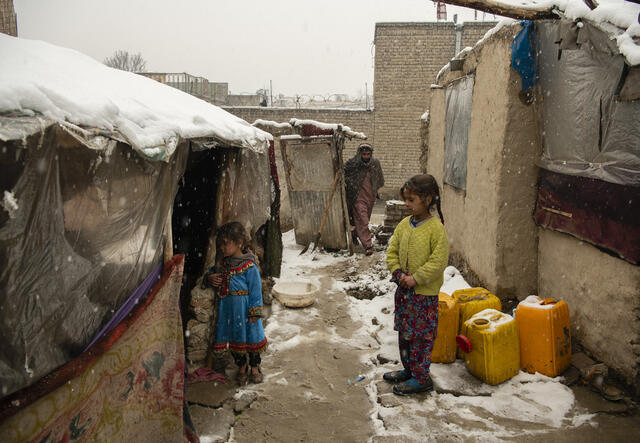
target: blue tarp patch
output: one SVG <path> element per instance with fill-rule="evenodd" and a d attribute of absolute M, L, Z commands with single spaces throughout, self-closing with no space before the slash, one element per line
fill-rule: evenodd
<path fill-rule="evenodd" d="M 529 20 L 521 21 L 522 29 L 515 37 L 514 41 L 510 47 L 511 51 L 511 66 L 521 75 L 522 81 L 522 90 L 525 91 L 534 86 L 536 81 L 535 70 L 535 51 L 532 43 L 534 35 L 533 22 Z"/>

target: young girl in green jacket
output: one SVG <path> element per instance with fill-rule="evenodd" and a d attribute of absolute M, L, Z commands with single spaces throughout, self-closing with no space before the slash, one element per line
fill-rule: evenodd
<path fill-rule="evenodd" d="M 436 336 L 438 323 L 438 294 L 443 282 L 443 272 L 448 263 L 449 246 L 440 205 L 440 194 L 437 182 L 431 175 L 423 174 L 412 177 L 400 188 L 400 194 L 411 215 L 400 222 L 394 232 L 387 250 L 387 266 L 392 275 L 392 279 L 398 286 L 395 295 L 395 308 L 394 329 L 398 331 L 399 347 L 403 370 L 388 372 L 383 375 L 384 380 L 394 384 L 393 393 L 403 395 L 429 391 L 434 388 L 430 376 L 431 353 Z M 432 211 L 435 207 L 440 218 L 433 217 Z"/>

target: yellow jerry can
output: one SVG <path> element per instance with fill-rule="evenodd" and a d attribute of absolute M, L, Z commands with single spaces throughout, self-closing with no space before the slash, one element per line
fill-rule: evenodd
<path fill-rule="evenodd" d="M 486 309 L 474 315 L 463 324 L 461 334 L 456 338 L 461 349 L 466 347 L 464 357 L 466 366 L 470 373 L 487 383 L 491 385 L 496 385 L 505 381 L 518 374 L 520 367 L 520 353 L 517 323 L 513 317 L 493 309 Z"/>
<path fill-rule="evenodd" d="M 500 299 L 485 288 L 475 287 L 474 288 L 462 289 L 455 291 L 452 295 L 459 307 L 460 316 L 459 325 L 460 331 L 464 323 L 475 314 L 489 308 L 501 311 L 501 304 Z M 464 358 L 463 354 L 458 348 L 457 355 L 458 358 Z"/>
<path fill-rule="evenodd" d="M 457 347 L 455 338 L 458 333 L 459 325 L 459 308 L 457 303 L 453 297 L 443 292 L 439 292 L 439 298 L 438 327 L 437 334 L 432 353 L 432 362 L 437 363 L 451 363 L 455 361 Z"/>
<path fill-rule="evenodd" d="M 528 297 L 519 304 L 516 310 L 516 321 L 518 325 L 520 340 L 521 367 L 527 372 L 532 373 L 538 372 L 553 378 L 562 373 L 571 364 L 571 340 L 570 317 L 568 305 L 563 301 L 558 301 L 552 298 L 543 299 L 533 295 Z"/>

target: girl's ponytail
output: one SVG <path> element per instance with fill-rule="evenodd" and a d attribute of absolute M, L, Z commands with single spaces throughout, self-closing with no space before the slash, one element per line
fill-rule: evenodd
<path fill-rule="evenodd" d="M 439 190 L 438 190 L 435 197 L 436 203 L 436 208 L 442 224 L 444 225 L 444 218 L 441 209 L 441 204 L 440 199 Z"/>

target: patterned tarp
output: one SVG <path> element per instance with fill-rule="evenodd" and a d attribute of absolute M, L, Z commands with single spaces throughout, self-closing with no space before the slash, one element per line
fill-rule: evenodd
<path fill-rule="evenodd" d="M 165 268 L 162 277 L 145 300 L 111 331 L 82 355 L 45 377 L 37 383 L 2 400 L 0 407 L 0 442 L 114 441 L 184 441 L 183 413 L 184 393 L 184 347 L 179 305 L 179 293 L 183 270 L 183 256 L 176 256 Z"/>

